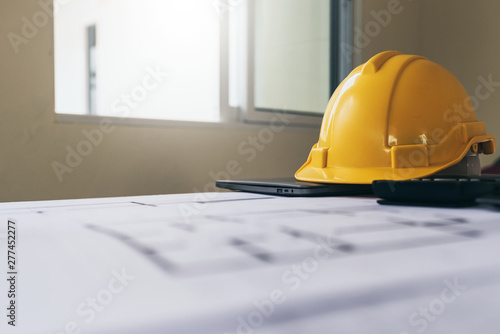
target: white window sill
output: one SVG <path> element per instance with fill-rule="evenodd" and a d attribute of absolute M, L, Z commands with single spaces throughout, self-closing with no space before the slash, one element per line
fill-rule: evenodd
<path fill-rule="evenodd" d="M 104 120 L 108 121 L 115 125 L 127 127 L 134 127 L 179 128 L 226 128 L 248 130 L 261 128 L 264 125 L 269 125 L 271 121 L 225 121 L 213 122 L 191 121 L 172 120 L 152 119 L 130 118 L 90 115 L 63 114 L 55 113 L 55 122 L 61 124 L 98 124 Z M 317 117 L 317 124 L 299 124 L 291 122 L 285 126 L 288 128 L 309 130 L 314 129 L 319 129 L 322 117 Z M 281 122 L 278 118 L 277 123 Z"/>

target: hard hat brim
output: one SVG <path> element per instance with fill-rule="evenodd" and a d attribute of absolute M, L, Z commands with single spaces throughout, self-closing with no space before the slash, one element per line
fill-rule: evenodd
<path fill-rule="evenodd" d="M 307 162 L 295 173 L 295 178 L 300 181 L 324 183 L 361 184 L 370 184 L 376 180 L 389 180 L 400 181 L 427 177 L 452 166 L 460 162 L 465 156 L 474 144 L 480 144 L 487 145 L 487 150 L 491 153 L 495 151 L 495 139 L 493 135 L 483 135 L 472 138 L 465 146 L 458 156 L 454 159 L 445 163 L 431 165 L 427 167 L 406 166 L 405 168 L 379 167 L 375 167 L 359 168 L 318 166 L 318 167 L 312 165 L 312 152 L 309 156 Z M 313 148 L 317 148 L 315 144 Z"/>

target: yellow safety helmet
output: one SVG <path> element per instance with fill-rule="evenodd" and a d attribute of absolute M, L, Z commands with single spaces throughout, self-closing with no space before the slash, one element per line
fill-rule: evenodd
<path fill-rule="evenodd" d="M 367 62 L 353 70 L 334 92 L 324 114 L 319 140 L 313 147 L 306 163 L 296 172 L 295 177 L 301 181 L 366 184 L 376 180 L 404 180 L 428 176 L 459 163 L 469 152 L 490 154 L 495 151 L 495 137 L 487 134 L 484 122 L 478 122 L 469 96 L 457 78 L 443 67 L 421 56 L 405 55 L 392 50 L 375 55 Z"/>

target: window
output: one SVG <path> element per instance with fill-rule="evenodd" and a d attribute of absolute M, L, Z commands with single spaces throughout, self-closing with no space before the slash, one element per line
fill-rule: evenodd
<path fill-rule="evenodd" d="M 54 23 L 55 49 L 56 113 L 66 114 L 110 116 L 138 118 L 213 122 L 237 120 L 260 121 L 267 120 L 275 109 L 297 114 L 297 122 L 318 124 L 330 96 L 340 77 L 340 66 L 347 67 L 351 64 L 341 64 L 338 49 L 342 21 L 342 15 L 351 15 L 349 10 L 343 13 L 340 8 L 349 4 L 350 0 L 112 0 L 74 0 L 61 6 Z"/>

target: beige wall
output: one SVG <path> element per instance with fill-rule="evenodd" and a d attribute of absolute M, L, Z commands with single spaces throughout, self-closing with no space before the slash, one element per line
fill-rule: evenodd
<path fill-rule="evenodd" d="M 456 75 L 471 96 L 479 96 L 485 93 L 484 89 L 477 95 L 475 90 L 480 83 L 479 77 L 487 78 L 491 75 L 493 80 L 500 86 L 500 45 L 498 41 L 500 37 L 500 2 L 488 0 L 421 0 L 421 29 L 420 46 L 421 54 L 443 65 Z M 489 98 L 480 101 L 479 107 L 476 112 L 479 119 L 486 122 L 488 132 L 493 133 L 500 141 L 500 87 L 496 87 Z M 487 156 L 482 160 L 483 165 L 491 162 L 500 156 L 499 151 L 493 155 Z"/>
<path fill-rule="evenodd" d="M 356 43 L 363 43 L 367 40 L 369 41 L 366 45 L 362 44 L 361 52 L 362 56 L 358 58 L 357 64 L 366 61 L 379 52 L 390 50 L 396 50 L 404 53 L 413 54 L 418 54 L 420 50 L 420 24 L 421 20 L 420 13 L 420 1 L 408 0 L 355 0 L 355 11 L 358 15 L 355 20 L 355 29 L 361 30 L 365 36 L 365 40 L 354 41 Z M 380 32 L 376 34 L 375 25 L 380 26 Z M 391 13 L 387 20 L 382 12 Z"/>
<path fill-rule="evenodd" d="M 378 52 L 393 49 L 406 53 L 423 55 L 449 69 L 462 83 L 471 96 L 476 96 L 476 88 L 480 84 L 479 77 L 487 79 L 491 74 L 493 81 L 500 83 L 500 44 L 496 42 L 500 36 L 500 2 L 488 0 L 399 0 L 400 6 L 403 10 L 398 15 L 393 15 L 390 24 L 381 30 L 362 51 L 362 61 L 365 61 Z M 481 101 L 477 110 L 477 115 L 479 119 L 486 122 L 488 132 L 493 134 L 500 140 L 500 90 L 498 86 L 496 91 L 492 92 L 490 97 Z M 358 20 L 358 26 L 365 27 L 367 23 L 374 20 L 371 11 L 387 10 L 389 0 L 357 0 L 358 5 L 361 4 L 362 20 Z M 500 154 L 482 156 L 482 164 L 486 165 L 494 161 Z M 485 93 L 484 88 L 480 92 Z"/>
<path fill-rule="evenodd" d="M 15 55 L 6 36 L 10 32 L 20 33 L 23 16 L 30 17 L 40 10 L 37 0 L 4 1 L 0 15 L 0 114 L 0 201 L 9 201 L 190 192 L 197 188 L 201 191 L 210 180 L 209 172 L 225 170 L 228 161 L 233 160 L 240 162 L 243 171 L 237 177 L 290 176 L 305 159 L 312 144 L 316 141 L 318 129 L 306 129 L 288 128 L 275 136 L 274 140 L 250 162 L 245 161 L 248 156 L 239 154 L 236 148 L 249 136 L 256 135 L 262 127 L 255 126 L 243 129 L 235 127 L 175 128 L 171 127 L 118 126 L 112 133 L 105 135 L 103 142 L 69 174 L 65 174 L 63 182 L 59 182 L 51 166 L 53 161 L 64 162 L 68 145 L 74 148 L 84 137 L 81 131 L 96 129 L 96 125 L 82 124 L 59 124 L 55 122 L 54 105 L 54 83 L 51 22 L 39 30 L 38 34 L 25 45 L 21 45 L 19 54 Z M 362 50 L 358 60 L 365 60 L 377 52 L 388 49 L 395 49 L 404 52 L 422 54 L 450 69 L 461 80 L 470 94 L 474 94 L 478 76 L 491 74 L 500 81 L 500 68 L 496 62 L 500 55 L 500 47 L 495 42 L 500 31 L 500 23 L 496 18 L 500 8 L 500 3 L 487 0 L 474 1 L 464 0 L 424 0 L 418 1 L 400 0 L 404 10 L 393 17 L 390 24 Z M 500 92 L 495 92 L 490 99 L 482 102 L 477 115 L 487 122 L 488 129 L 500 138 L 497 106 L 500 98 Z M 387 0 L 365 0 L 361 9 L 363 24 L 372 20 L 371 10 L 387 9 Z"/>
<path fill-rule="evenodd" d="M 250 163 L 246 160 L 250 155 L 237 153 L 238 146 L 250 136 L 255 136 L 261 130 L 261 126 L 248 127 L 244 129 L 233 127 L 176 128 L 168 127 L 117 126 L 113 132 L 105 135 L 103 142 L 92 151 L 72 173 L 64 175 L 64 181 L 60 183 L 51 166 L 53 161 L 65 162 L 67 144 L 73 148 L 84 138 L 82 131 L 95 129 L 96 125 L 82 124 L 56 124 L 54 110 L 54 83 L 51 23 L 39 30 L 38 34 L 25 45 L 20 45 L 20 53 L 15 55 L 6 36 L 10 32 L 20 33 L 23 16 L 30 17 L 39 10 L 38 0 L 3 1 L 0 17 L 0 111 L 1 115 L 0 132 L 0 201 L 11 201 L 130 195 L 191 192 L 196 188 L 202 191 L 206 184 L 211 182 L 209 171 L 224 171 L 229 160 L 235 160 L 241 163 L 242 171 L 237 177 L 291 176 L 306 158 L 310 148 L 317 139 L 318 129 L 305 129 L 289 128 L 278 134 Z"/>

